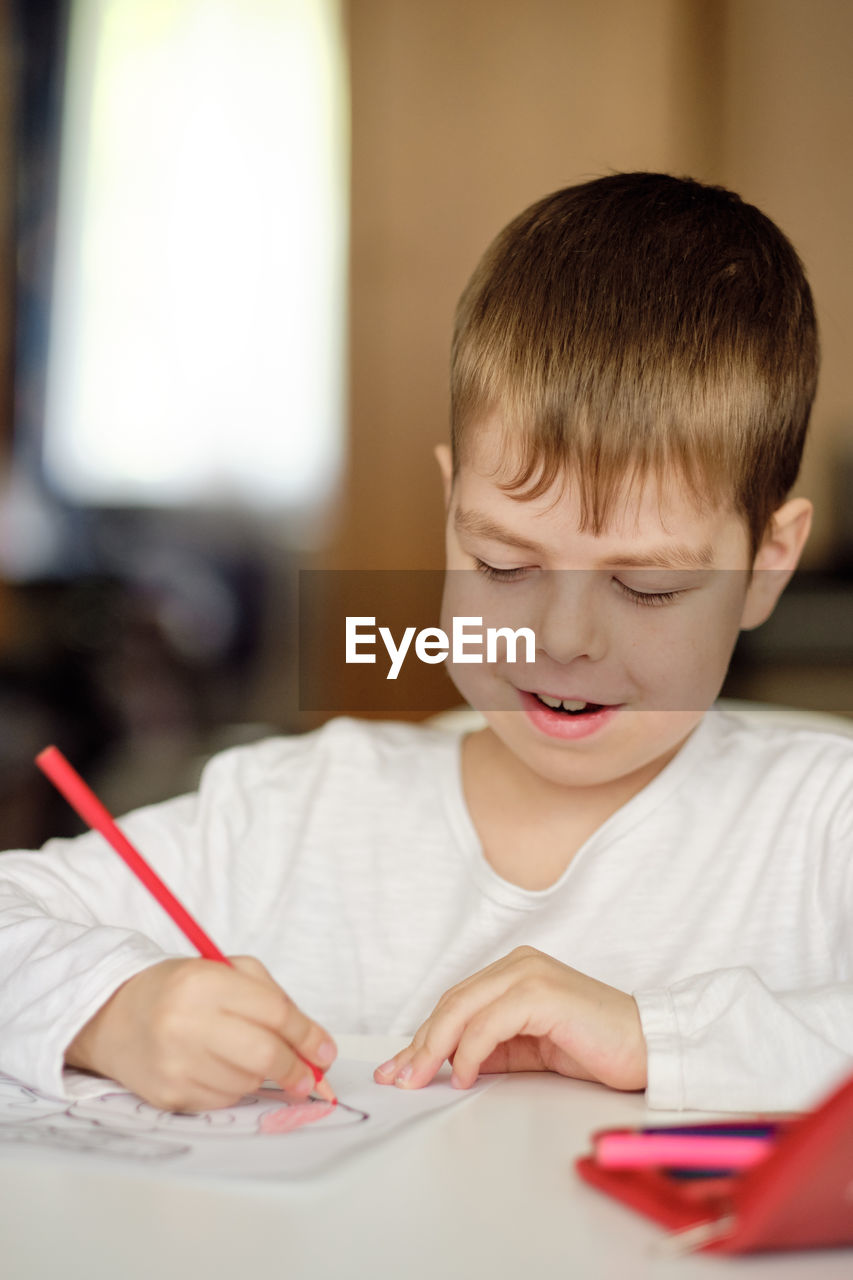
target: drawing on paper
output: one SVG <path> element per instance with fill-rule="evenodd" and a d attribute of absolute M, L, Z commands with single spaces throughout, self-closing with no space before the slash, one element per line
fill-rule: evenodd
<path fill-rule="evenodd" d="M 209 1134 L 217 1137 L 244 1136 L 255 1133 L 270 1135 L 285 1133 L 310 1125 L 328 1128 L 361 1123 L 369 1118 L 367 1113 L 340 1102 L 336 1105 L 315 1098 L 303 1099 L 294 1097 L 279 1088 L 265 1087 L 255 1093 L 246 1095 L 234 1106 L 194 1113 L 161 1111 L 129 1093 L 111 1093 L 73 1103 L 67 1113 L 77 1118 L 144 1131 L 180 1133 L 197 1138 Z"/>
<path fill-rule="evenodd" d="M 339 1102 L 336 1106 L 319 1098 L 298 1099 L 278 1088 L 265 1087 L 226 1108 L 195 1113 L 173 1113 L 157 1109 L 128 1092 L 114 1092 L 70 1103 L 50 1098 L 9 1077 L 0 1075 L 0 1143 L 35 1145 L 64 1150 L 149 1161 L 174 1159 L 193 1150 L 186 1140 L 217 1138 L 245 1138 L 252 1135 L 275 1136 L 310 1126 L 338 1128 L 361 1123 L 369 1118 L 367 1113 Z M 183 1143 L 165 1135 L 186 1139 Z"/>
<path fill-rule="evenodd" d="M 78 1153 L 85 1152 L 136 1160 L 159 1161 L 186 1154 L 191 1150 L 189 1146 L 157 1138 L 103 1129 L 94 1124 L 62 1128 L 54 1124 L 39 1122 L 30 1124 L 4 1125 L 0 1132 L 0 1142 L 34 1145 Z"/>
<path fill-rule="evenodd" d="M 66 1086 L 75 1099 L 49 1097 L 0 1071 L 0 1162 L 19 1164 L 26 1157 L 61 1162 L 74 1158 L 94 1168 L 119 1172 L 123 1166 L 158 1177 L 204 1176 L 300 1181 L 339 1167 L 342 1162 L 387 1139 L 416 1120 L 458 1105 L 490 1085 L 482 1081 L 465 1093 L 450 1087 L 449 1070 L 428 1089 L 411 1091 L 383 1088 L 375 1083 L 372 1063 L 361 1059 L 335 1061 L 332 1086 L 348 1100 L 333 1106 L 318 1098 L 300 1099 L 270 1084 L 242 1098 L 236 1106 L 196 1113 L 173 1113 L 156 1109 L 114 1083 L 71 1071 Z"/>
<path fill-rule="evenodd" d="M 60 1100 L 48 1098 L 29 1087 L 9 1077 L 0 1075 L 0 1125 L 7 1125 L 64 1114 L 67 1104 Z"/>

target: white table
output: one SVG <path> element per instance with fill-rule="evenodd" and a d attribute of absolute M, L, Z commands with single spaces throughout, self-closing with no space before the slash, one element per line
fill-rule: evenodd
<path fill-rule="evenodd" d="M 596 1127 L 640 1123 L 649 1116 L 642 1095 L 616 1093 L 597 1086 L 546 1075 L 527 1074 L 503 1078 L 479 1097 L 424 1120 L 305 1185 L 181 1181 L 52 1164 L 50 1158 L 0 1163 L 0 1276 L 5 1280 L 346 1280 L 355 1277 L 402 1280 L 600 1280 L 719 1280 L 851 1280 L 853 1250 L 733 1259 L 700 1255 L 672 1258 L 655 1252 L 666 1233 L 578 1180 L 572 1159 L 586 1150 L 588 1134 Z M 338 1037 L 341 1056 L 381 1062 L 404 1043 L 386 1038 Z M 686 1118 L 655 1112 L 654 1122 Z"/>

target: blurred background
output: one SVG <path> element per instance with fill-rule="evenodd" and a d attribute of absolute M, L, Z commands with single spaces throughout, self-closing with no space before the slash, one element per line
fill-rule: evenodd
<path fill-rule="evenodd" d="M 299 570 L 438 570 L 443 560 L 442 501 L 432 446 L 447 437 L 449 339 L 455 302 L 485 244 L 519 210 L 555 188 L 617 170 L 658 169 L 730 186 L 768 213 L 793 240 L 810 274 L 822 329 L 823 373 L 804 467 L 796 491 L 816 501 L 816 521 L 803 566 L 770 623 L 742 637 L 724 693 L 853 715 L 853 164 L 853 7 L 842 0 L 348 0 L 0 0 L 0 847 L 31 845 L 77 826 L 31 765 L 37 749 L 55 740 L 117 811 L 191 787 L 200 760 L 223 744 L 317 725 L 335 709 L 336 665 L 330 660 L 326 711 L 299 708 Z M 458 701 L 450 682 L 433 679 L 418 716 Z"/>

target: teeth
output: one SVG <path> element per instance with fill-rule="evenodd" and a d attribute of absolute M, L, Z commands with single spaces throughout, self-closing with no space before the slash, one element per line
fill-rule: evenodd
<path fill-rule="evenodd" d="M 556 709 L 560 708 L 570 711 L 579 711 L 589 704 L 585 701 L 581 701 L 555 698 L 545 695 L 538 695 L 541 701 L 551 708 Z"/>

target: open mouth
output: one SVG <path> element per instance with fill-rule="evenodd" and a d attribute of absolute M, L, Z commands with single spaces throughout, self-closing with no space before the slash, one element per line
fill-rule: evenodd
<path fill-rule="evenodd" d="M 604 709 L 606 704 L 600 704 L 568 699 L 562 699 L 534 693 L 534 698 L 543 706 L 552 711 L 572 717 L 579 717 L 596 713 Z"/>
<path fill-rule="evenodd" d="M 534 730 L 548 738 L 560 741 L 572 741 L 594 737 L 619 715 L 622 704 L 604 704 L 519 690 L 521 706 Z"/>

